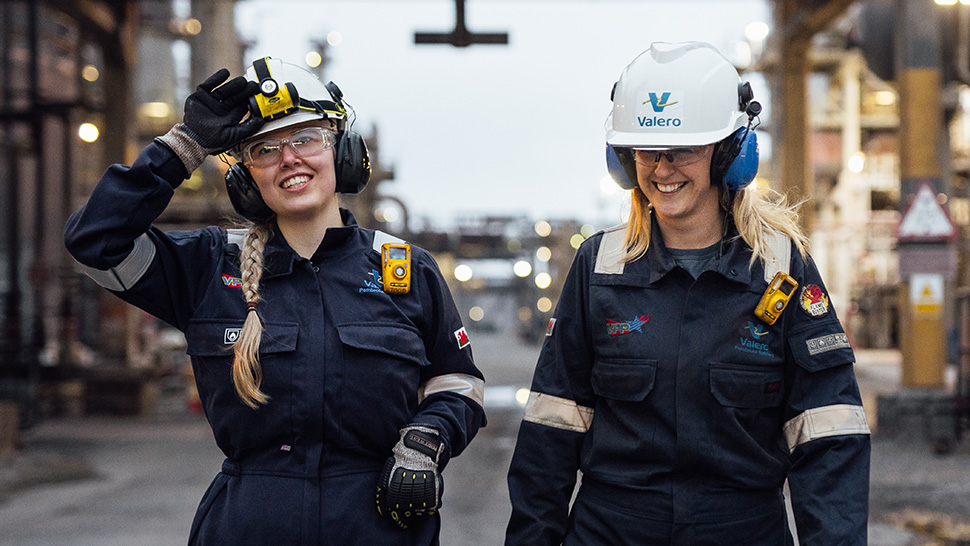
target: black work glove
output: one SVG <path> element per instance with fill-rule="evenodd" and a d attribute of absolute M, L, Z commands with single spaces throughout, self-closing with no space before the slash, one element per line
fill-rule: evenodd
<path fill-rule="evenodd" d="M 230 72 L 224 67 L 201 83 L 185 102 L 183 122 L 187 133 L 196 142 L 211 153 L 221 153 L 256 133 L 264 124 L 262 117 L 254 116 L 240 123 L 249 110 L 248 99 L 260 91 L 257 82 L 247 80 L 241 75 L 226 82 Z"/>
<path fill-rule="evenodd" d="M 259 116 L 251 117 L 240 123 L 248 111 L 248 99 L 259 91 L 259 85 L 242 77 L 237 77 L 220 86 L 229 76 L 228 69 L 221 69 L 198 86 L 196 90 L 186 99 L 183 122 L 175 125 L 166 135 L 155 138 L 174 152 L 186 167 L 186 178 L 211 154 L 217 154 L 229 149 L 257 132 L 266 122 Z"/>
<path fill-rule="evenodd" d="M 430 427 L 419 425 L 409 425 L 401 430 L 401 438 L 392 450 L 393 454 L 386 462 L 377 487 L 377 507 L 380 514 L 393 520 L 402 528 L 407 528 L 409 522 L 414 518 L 426 515 L 433 515 L 441 505 L 441 496 L 443 488 L 443 480 L 438 470 L 438 461 L 446 446 L 437 431 Z"/>

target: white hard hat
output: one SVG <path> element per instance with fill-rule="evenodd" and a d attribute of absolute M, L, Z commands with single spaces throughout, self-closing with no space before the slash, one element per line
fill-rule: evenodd
<path fill-rule="evenodd" d="M 720 141 L 745 125 L 748 119 L 739 97 L 740 76 L 734 66 L 710 44 L 702 42 L 666 43 L 656 41 L 625 68 L 614 88 L 612 110 L 605 123 L 607 145 L 619 148 L 639 148 L 706 145 Z"/>
<path fill-rule="evenodd" d="M 250 100 L 251 115 L 260 115 L 268 121 L 254 136 L 260 135 L 282 128 L 313 120 L 326 119 L 336 120 L 338 128 L 342 129 L 347 118 L 347 112 L 342 102 L 339 89 L 331 83 L 334 92 L 322 83 L 316 75 L 300 66 L 270 57 L 264 57 L 253 62 L 248 68 L 245 75 L 246 79 L 260 83 L 261 92 Z"/>

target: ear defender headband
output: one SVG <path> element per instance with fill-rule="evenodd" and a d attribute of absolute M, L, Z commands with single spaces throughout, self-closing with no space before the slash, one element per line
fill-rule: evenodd
<path fill-rule="evenodd" d="M 352 130 L 352 126 L 356 118 L 353 108 L 346 104 L 343 99 L 343 93 L 333 81 L 326 83 L 326 88 L 338 106 L 345 111 L 350 111 L 349 121 L 346 130 L 339 132 L 335 150 L 336 193 L 355 194 L 360 192 L 365 186 L 369 179 L 371 172 L 371 168 L 368 151 L 364 140 L 359 134 Z"/>
<path fill-rule="evenodd" d="M 757 173 L 759 164 L 759 151 L 757 141 L 757 136 L 752 125 L 754 119 L 762 112 L 762 107 L 759 102 L 753 100 L 753 93 L 749 82 L 744 82 L 738 85 L 739 103 L 744 112 L 748 115 L 748 122 L 746 126 L 738 129 L 729 136 L 716 144 L 711 164 L 711 183 L 729 191 L 737 191 L 743 189 L 753 181 Z"/>
<path fill-rule="evenodd" d="M 759 163 L 759 152 L 755 128 L 752 124 L 762 111 L 762 105 L 753 99 L 753 93 L 749 81 L 738 84 L 739 105 L 748 116 L 748 124 L 736 130 L 730 135 L 716 144 L 711 163 L 711 183 L 729 191 L 741 190 L 753 181 L 757 172 Z M 622 189 L 629 190 L 638 187 L 635 161 L 632 148 L 615 148 L 607 144 L 606 149 L 606 161 L 609 174 Z"/>

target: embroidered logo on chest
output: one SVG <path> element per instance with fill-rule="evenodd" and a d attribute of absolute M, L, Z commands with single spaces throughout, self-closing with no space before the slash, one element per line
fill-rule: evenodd
<path fill-rule="evenodd" d="M 369 274 L 370 278 L 364 280 L 363 286 L 358 288 L 358 293 L 372 293 L 376 292 L 383 293 L 382 284 L 383 286 L 381 273 L 373 268 Z"/>
<path fill-rule="evenodd" d="M 642 332 L 642 326 L 649 322 L 649 316 L 645 315 L 642 315 L 629 321 L 622 322 L 609 319 L 606 319 L 607 327 L 607 331 L 610 336 L 616 336 L 628 334 L 634 332 Z"/>
<path fill-rule="evenodd" d="M 225 274 L 223 274 L 222 279 L 223 283 L 228 287 L 242 287 L 242 282 L 240 278 Z"/>
<path fill-rule="evenodd" d="M 741 329 L 742 334 L 739 339 L 739 343 L 733 348 L 737 351 L 761 356 L 774 357 L 769 345 L 764 338 L 770 333 L 765 329 L 765 325 L 760 323 L 756 324 L 751 321 L 747 321 L 747 325 Z"/>

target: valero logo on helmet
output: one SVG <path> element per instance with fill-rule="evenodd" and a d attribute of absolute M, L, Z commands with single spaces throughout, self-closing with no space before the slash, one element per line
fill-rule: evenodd
<path fill-rule="evenodd" d="M 641 105 L 645 105 L 649 103 L 654 113 L 663 113 L 667 107 L 675 106 L 680 104 L 680 100 L 672 100 L 672 92 L 666 91 L 661 93 L 650 92 L 648 99 L 643 101 Z M 638 116 L 638 122 L 641 127 L 680 127 L 683 121 L 678 117 L 662 117 L 654 115 L 655 116 Z M 678 105 L 675 109 L 680 107 Z"/>

